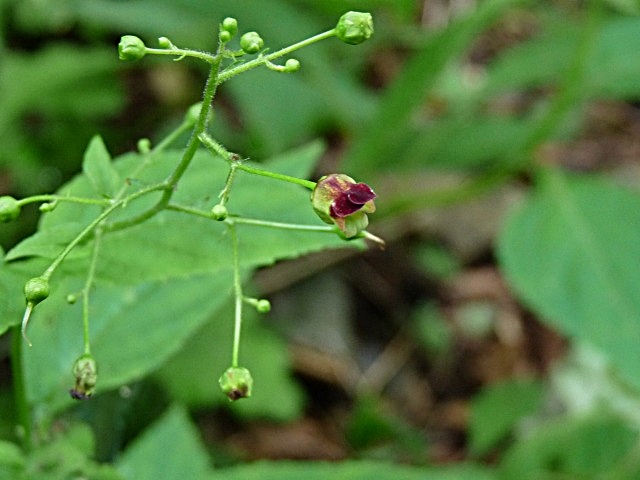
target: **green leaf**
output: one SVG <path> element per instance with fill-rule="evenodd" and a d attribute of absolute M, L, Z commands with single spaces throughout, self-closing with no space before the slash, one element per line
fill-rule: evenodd
<path fill-rule="evenodd" d="M 540 405 L 544 392 L 540 382 L 515 380 L 506 382 L 487 388 L 474 398 L 471 409 L 471 417 L 469 429 L 470 440 L 469 445 L 472 455 L 482 455 L 486 453 L 509 433 L 523 417 L 534 412 Z"/>
<path fill-rule="evenodd" d="M 373 168 L 387 170 L 398 169 L 398 152 L 403 150 L 404 144 L 407 140 L 407 129 L 416 110 L 424 105 L 425 100 L 449 64 L 457 59 L 465 52 L 480 33 L 498 19 L 509 8 L 525 2 L 521 0 L 493 0 L 481 3 L 473 13 L 455 21 L 445 30 L 430 38 L 423 48 L 412 56 L 394 82 L 386 91 L 376 113 L 357 139 L 347 156 L 345 169 L 357 176 L 361 176 Z"/>
<path fill-rule="evenodd" d="M 501 466 L 502 478 L 529 480 L 537 480 L 543 478 L 637 478 L 640 473 L 640 466 L 633 452 L 638 440 L 638 433 L 627 421 L 603 412 L 598 412 L 586 417 L 567 417 L 549 423 L 540 428 L 527 438 L 516 443 L 512 449 L 507 452 Z"/>
<path fill-rule="evenodd" d="M 126 480 L 174 480 L 179 478 L 190 479 L 203 479 L 210 470 L 208 456 L 196 429 L 189 419 L 186 411 L 182 408 L 174 406 L 158 421 L 133 442 L 116 463 L 118 469 Z"/>
<path fill-rule="evenodd" d="M 499 239 L 499 255 L 501 266 L 510 283 L 525 301 L 541 315 L 543 319 L 566 334 L 585 341 L 602 349 L 624 378 L 635 387 L 640 388 L 640 379 L 637 374 L 640 357 L 638 342 L 640 335 L 640 270 L 638 266 L 640 247 L 638 236 L 640 229 L 640 195 L 601 180 L 572 178 L 550 170 L 543 178 L 536 192 L 505 223 Z"/>
<path fill-rule="evenodd" d="M 100 136 L 94 136 L 90 142 L 84 155 L 83 164 L 83 172 L 88 178 L 96 194 L 102 197 L 114 197 L 123 182 L 121 180 L 117 172 L 111 162 L 111 157 L 106 148 L 105 144 Z"/>
<path fill-rule="evenodd" d="M 251 398 L 233 403 L 230 408 L 246 417 L 267 417 L 283 421 L 296 419 L 300 414 L 303 404 L 302 394 L 290 375 L 289 356 L 286 342 L 256 319 L 256 313 L 246 308 L 243 318 L 241 349 L 241 365 L 249 369 L 255 381 Z M 209 406 L 216 403 L 229 406 L 229 401 L 220 390 L 217 379 L 230 364 L 233 329 L 233 312 L 231 308 L 225 308 L 214 315 L 214 320 L 209 322 L 191 337 L 182 350 L 162 367 L 156 375 L 174 398 L 194 408 Z"/>
<path fill-rule="evenodd" d="M 22 471 L 26 463 L 26 460 L 20 448 L 16 445 L 10 442 L 4 441 L 0 441 L 0 478 L 18 478 L 18 472 Z"/>
<path fill-rule="evenodd" d="M 308 462 L 260 462 L 227 469 L 217 470 L 211 480 L 298 480 L 302 478 L 306 480 L 399 480 L 492 480 L 498 478 L 491 470 L 476 466 L 462 466 L 439 468 L 423 468 L 387 463 L 367 461 L 347 461 L 340 463 Z"/>
<path fill-rule="evenodd" d="M 147 282 L 136 286 L 116 285 L 100 285 L 92 292 L 90 307 L 90 331 L 92 352 L 98 364 L 98 382 L 97 391 L 109 389 L 139 378 L 156 368 L 184 345 L 187 340 L 226 300 L 230 291 L 231 273 L 219 271 L 214 275 L 198 276 L 159 283 Z M 66 294 L 80 291 L 83 284 L 82 278 L 67 276 L 53 283 L 51 296 L 34 310 L 29 329 L 29 336 L 34 345 L 24 352 L 28 395 L 30 402 L 35 404 L 48 401 L 52 410 L 69 405 L 71 400 L 67 392 L 73 385 L 74 380 L 71 371 L 72 363 L 83 352 L 81 304 L 68 305 L 65 300 Z"/>

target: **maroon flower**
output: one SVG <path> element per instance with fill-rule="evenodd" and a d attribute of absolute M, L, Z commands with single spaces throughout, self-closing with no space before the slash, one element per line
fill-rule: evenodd
<path fill-rule="evenodd" d="M 375 209 L 374 200 L 376 196 L 375 192 L 365 183 L 358 183 L 349 176 L 342 174 L 331 174 L 320 179 L 317 184 L 312 194 L 311 199 L 314 210 L 323 221 L 330 224 L 336 224 L 347 238 L 354 237 L 368 226 L 367 213 L 373 213 Z"/>

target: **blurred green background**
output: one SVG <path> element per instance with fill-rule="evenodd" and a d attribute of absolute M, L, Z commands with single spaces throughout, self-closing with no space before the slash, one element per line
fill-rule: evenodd
<path fill-rule="evenodd" d="M 221 86 L 210 133 L 230 150 L 262 162 L 320 138 L 325 148 L 311 178 L 339 170 L 375 187 L 378 211 L 370 217 L 371 231 L 387 240 L 386 250 L 333 249 L 255 271 L 250 288 L 270 298 L 274 308 L 267 318 L 248 319 L 242 355 L 258 358 L 253 377 L 266 396 L 230 405 L 219 394 L 210 364 L 226 353 L 213 348 L 210 339 L 229 335 L 231 325 L 211 321 L 183 343 L 179 352 L 138 380 L 54 416 L 67 428 L 50 450 L 67 458 L 80 454 L 117 467 L 112 473 L 88 461 L 96 478 L 300 478 L 491 478 L 640 478 L 640 382 L 636 377 L 640 336 L 640 231 L 638 185 L 640 173 L 640 8 L 636 0 L 545 1 L 285 0 L 237 1 L 171 0 L 0 0 L 0 194 L 19 197 L 53 191 L 78 172 L 90 137 L 99 132 L 113 156 L 131 151 L 142 136 L 157 141 L 182 121 L 185 110 L 199 98 L 207 70 L 194 61 L 148 57 L 132 65 L 118 62 L 116 47 L 121 34 L 136 34 L 152 47 L 162 35 L 182 47 L 213 50 L 217 23 L 227 16 L 237 17 L 241 31 L 257 30 L 272 51 L 332 27 L 345 10 L 372 11 L 375 37 L 357 48 L 332 39 L 295 53 L 303 68 L 292 76 L 256 69 Z M 0 245 L 7 251 L 36 229 L 36 208 L 0 229 Z M 3 362 L 0 383 L 3 412 L 12 410 L 8 337 L 0 339 Z M 255 460 L 350 460 L 334 468 L 321 464 L 241 464 Z M 6 439 L 14 438 L 14 417 L 8 414 L 0 426 Z M 11 448 L 1 443 L 0 464 L 11 465 Z M 167 438 L 179 439 L 182 446 L 167 454 Z M 81 420 L 92 426 L 92 435 L 77 423 Z M 57 439 L 55 421 L 46 436 Z"/>

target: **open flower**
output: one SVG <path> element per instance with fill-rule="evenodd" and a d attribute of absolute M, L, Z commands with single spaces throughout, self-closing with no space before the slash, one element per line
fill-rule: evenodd
<path fill-rule="evenodd" d="M 373 213 L 375 209 L 374 201 L 376 194 L 366 183 L 358 183 L 349 176 L 342 174 L 332 174 L 323 177 L 319 180 L 311 195 L 312 206 L 317 214 L 324 222 L 337 225 L 343 233 L 346 238 L 352 238 L 365 229 L 368 224 L 367 213 Z"/>

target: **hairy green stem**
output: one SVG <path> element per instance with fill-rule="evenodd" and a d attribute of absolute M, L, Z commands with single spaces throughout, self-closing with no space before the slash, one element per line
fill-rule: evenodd
<path fill-rule="evenodd" d="M 132 194 L 118 201 L 112 202 L 110 206 L 104 210 L 77 235 L 61 252 L 53 261 L 43 274 L 42 277 L 48 280 L 61 263 L 74 248 L 82 241 L 89 236 L 97 226 L 117 209 L 121 207 L 127 203 L 154 191 L 161 190 L 165 188 L 164 184 L 157 184 L 159 185 L 150 186 Z"/>
<path fill-rule="evenodd" d="M 89 320 L 89 305 L 90 291 L 93 285 L 102 236 L 102 229 L 98 226 L 95 231 L 95 237 L 93 245 L 93 249 L 90 261 L 89 268 L 83 291 L 83 306 L 82 310 L 83 324 L 83 345 L 85 354 L 91 354 L 90 343 Z"/>
<path fill-rule="evenodd" d="M 231 367 L 239 367 L 239 352 L 242 317 L 242 308 L 243 298 L 240 274 L 239 255 L 239 250 L 237 234 L 235 226 L 231 221 L 228 226 L 231 235 L 233 258 L 234 277 L 233 280 L 235 303 L 235 310 L 234 333 L 233 339 L 232 362 Z"/>
<path fill-rule="evenodd" d="M 16 325 L 12 329 L 11 366 L 15 406 L 20 428 L 19 434 L 23 447 L 27 452 L 32 448 L 32 421 L 31 414 L 27 398 L 25 376 L 23 360 L 23 341 L 20 330 L 20 326 Z"/>
<path fill-rule="evenodd" d="M 336 35 L 335 28 L 316 35 L 267 55 L 261 55 L 253 60 L 233 67 L 233 66 L 221 72 L 218 78 L 218 85 L 237 75 L 262 65 L 277 58 L 281 57 L 299 49 Z"/>
<path fill-rule="evenodd" d="M 146 47 L 146 54 L 163 55 L 176 56 L 180 57 L 174 60 L 179 61 L 186 57 L 196 58 L 204 61 L 210 64 L 214 64 L 218 60 L 217 55 L 213 55 L 209 53 L 196 50 L 176 48 L 164 49 Z"/>
<path fill-rule="evenodd" d="M 199 137 L 200 141 L 211 151 L 219 156 L 239 170 L 252 174 L 266 177 L 299 185 L 311 190 L 315 189 L 316 182 L 273 172 L 246 165 L 237 160 L 237 155 L 230 152 L 209 135 L 203 132 Z"/>
<path fill-rule="evenodd" d="M 107 206 L 111 203 L 109 199 L 95 199 L 89 198 L 68 196 L 53 194 L 41 194 L 28 197 L 18 200 L 18 205 L 21 206 L 32 203 L 47 202 L 58 201 L 90 205 Z"/>

